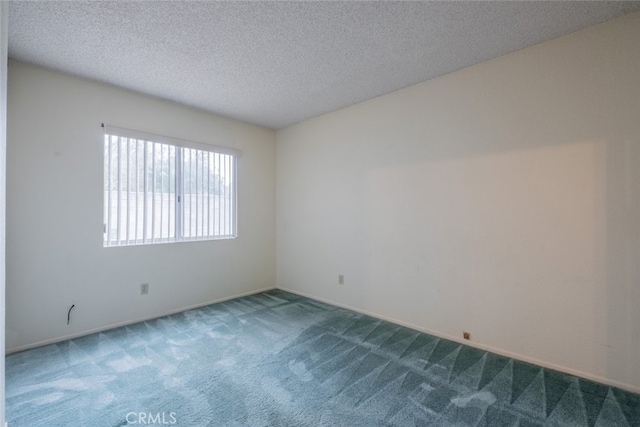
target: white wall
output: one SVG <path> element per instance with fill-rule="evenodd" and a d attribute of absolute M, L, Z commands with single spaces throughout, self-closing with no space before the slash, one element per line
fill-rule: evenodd
<path fill-rule="evenodd" d="M 298 124 L 277 133 L 277 286 L 408 324 L 444 337 L 461 338 L 463 329 L 470 332 L 473 344 L 640 392 L 640 119 L 640 14 L 634 14 Z M 345 274 L 345 285 L 338 285 L 337 274 Z"/>
<path fill-rule="evenodd" d="M 8 87 L 7 248 L 7 349 L 11 350 L 119 323 L 156 315 L 192 305 L 275 286 L 275 131 L 237 122 L 153 98 L 12 61 L 9 65 Z M 239 237 L 233 240 L 211 241 L 114 248 L 102 248 L 103 199 L 103 147 L 101 123 L 204 143 L 242 149 L 238 170 Z M 150 282 L 150 295 L 140 296 L 139 285 Z M 66 325 L 67 308 L 75 304 L 71 325 Z"/>
<path fill-rule="evenodd" d="M 8 2 L 0 2 L 0 355 L 4 354 L 5 346 L 5 246 L 6 190 L 6 106 L 8 39 Z M 0 357 L 0 424 L 5 425 L 5 359 Z"/>

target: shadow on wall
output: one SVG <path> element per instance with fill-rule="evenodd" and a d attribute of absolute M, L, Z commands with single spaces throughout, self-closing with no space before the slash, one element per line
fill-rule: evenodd
<path fill-rule="evenodd" d="M 606 144 L 598 158 L 603 170 L 600 181 L 605 189 L 606 201 L 598 206 L 596 210 L 604 210 L 602 221 L 605 232 L 601 248 L 604 267 L 604 287 L 601 295 L 604 301 L 606 336 L 599 345 L 606 346 L 606 362 L 607 372 L 611 377 L 624 379 L 629 377 L 629 372 L 635 372 L 637 377 L 626 380 L 635 384 L 640 383 L 640 359 L 638 355 L 640 351 L 640 146 L 640 140 L 625 139 L 615 144 Z M 602 304 L 595 304 L 593 310 L 602 310 Z"/>
<path fill-rule="evenodd" d="M 639 220 L 640 170 L 633 165 L 640 164 L 640 144 L 591 141 L 580 143 L 543 147 L 373 169 L 368 173 L 368 184 L 365 247 L 370 249 L 363 266 L 364 282 L 370 284 L 370 292 L 365 293 L 366 305 L 390 317 L 403 312 L 406 321 L 457 336 L 459 331 L 470 329 L 478 332 L 475 338 L 487 345 L 547 361 L 549 352 L 556 354 L 554 364 L 588 372 L 596 371 L 609 378 L 625 379 L 625 372 L 640 370 L 636 355 L 640 347 L 638 296 L 640 249 Z M 593 349 L 593 354 L 578 354 L 586 348 Z M 396 292 L 388 292 L 391 283 Z"/>

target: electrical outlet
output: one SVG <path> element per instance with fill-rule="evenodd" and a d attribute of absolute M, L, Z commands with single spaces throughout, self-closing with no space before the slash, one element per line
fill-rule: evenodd
<path fill-rule="evenodd" d="M 338 284 L 340 285 L 344 285 L 344 275 L 339 275 L 338 278 Z"/>
<path fill-rule="evenodd" d="M 143 295 L 147 295 L 149 292 L 149 285 L 148 283 L 144 283 L 140 285 L 140 294 Z"/>
<path fill-rule="evenodd" d="M 463 338 L 466 340 L 470 340 L 470 333 L 468 332 L 463 332 Z"/>

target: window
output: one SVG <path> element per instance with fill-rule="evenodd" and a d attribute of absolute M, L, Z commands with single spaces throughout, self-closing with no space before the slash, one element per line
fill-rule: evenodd
<path fill-rule="evenodd" d="M 236 237 L 236 174 L 238 151 L 172 139 L 109 126 L 105 126 L 104 147 L 104 247 L 232 238 Z"/>

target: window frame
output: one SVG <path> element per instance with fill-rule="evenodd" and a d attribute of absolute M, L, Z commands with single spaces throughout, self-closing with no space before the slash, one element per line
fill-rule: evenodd
<path fill-rule="evenodd" d="M 103 247 L 107 248 L 171 243 L 234 239 L 238 237 L 238 163 L 242 153 L 236 149 L 190 141 L 102 124 L 103 134 Z M 216 215 L 207 208 L 207 235 L 204 234 L 204 206 L 201 230 L 204 235 L 198 235 L 198 228 L 196 224 L 194 237 L 191 220 L 189 222 L 189 232 L 186 231 L 185 210 L 188 203 L 189 216 L 192 217 L 192 201 L 186 202 L 185 194 L 192 198 L 193 193 L 187 194 L 184 184 L 186 180 L 185 175 L 185 150 L 196 150 L 196 157 L 202 153 L 207 153 L 207 177 L 210 171 L 209 154 L 217 155 L 219 160 L 222 156 L 230 162 L 224 166 L 231 168 L 227 177 L 230 181 L 228 201 L 232 204 L 217 213 L 223 212 L 226 222 L 228 213 L 231 231 L 224 234 L 211 234 L 210 220 L 214 230 L 219 223 L 215 221 Z M 142 142 L 143 158 L 144 164 L 143 169 L 136 167 L 136 188 L 140 188 L 137 180 L 141 170 L 143 174 L 143 213 L 142 217 L 143 229 L 142 238 L 136 237 L 132 240 L 128 228 L 123 240 L 120 228 L 116 227 L 115 240 L 110 232 L 113 228 L 111 197 L 111 189 L 107 190 L 107 183 L 111 184 L 112 156 L 110 152 L 107 160 L 107 143 L 112 144 L 114 140 L 108 141 L 113 137 L 117 140 L 119 157 L 122 139 L 135 140 L 137 144 Z M 168 196 L 174 195 L 175 215 L 171 216 L 171 205 L 167 210 L 172 221 L 168 221 L 168 232 L 166 237 L 162 237 L 162 223 L 160 227 L 160 237 L 154 237 L 155 229 L 151 232 L 152 238 L 147 237 L 148 209 L 155 204 L 155 194 L 152 190 L 152 204 L 147 203 L 148 192 L 147 185 L 148 178 L 147 165 L 149 155 L 147 151 L 147 142 L 151 144 L 155 166 L 156 144 L 160 144 L 161 150 L 167 145 L 170 158 L 172 146 L 175 150 L 173 161 L 167 163 L 170 178 L 168 183 L 169 189 Z M 119 222 L 121 215 L 125 217 L 128 225 L 131 221 L 131 206 L 128 198 L 124 216 L 120 210 L 121 196 L 121 184 L 118 185 L 117 219 Z M 127 188 L 132 174 L 131 169 L 127 169 Z M 158 211 L 152 209 L 151 216 L 152 225 Z M 196 167 L 196 180 L 203 176 L 203 169 L 199 175 Z M 136 222 L 138 218 L 138 201 L 136 197 Z M 203 193 L 198 193 L 196 184 L 196 207 L 198 198 Z M 127 165 L 132 152 L 127 151 Z M 120 174 L 121 160 L 118 160 L 118 174 Z M 208 187 L 207 191 L 211 191 L 211 183 L 207 181 Z M 171 175 L 172 169 L 175 175 L 172 184 Z M 157 185 L 153 173 L 152 185 Z M 207 193 L 207 203 L 210 203 L 208 198 L 211 193 Z M 170 235 L 173 226 L 174 237 Z M 175 193 L 170 193 L 172 185 Z M 139 149 L 136 144 L 136 157 Z M 165 182 L 161 180 L 161 189 Z M 196 212 L 196 221 L 198 221 L 198 212 Z M 161 216 L 164 209 L 160 207 Z M 219 177 L 218 172 L 213 172 Z"/>

